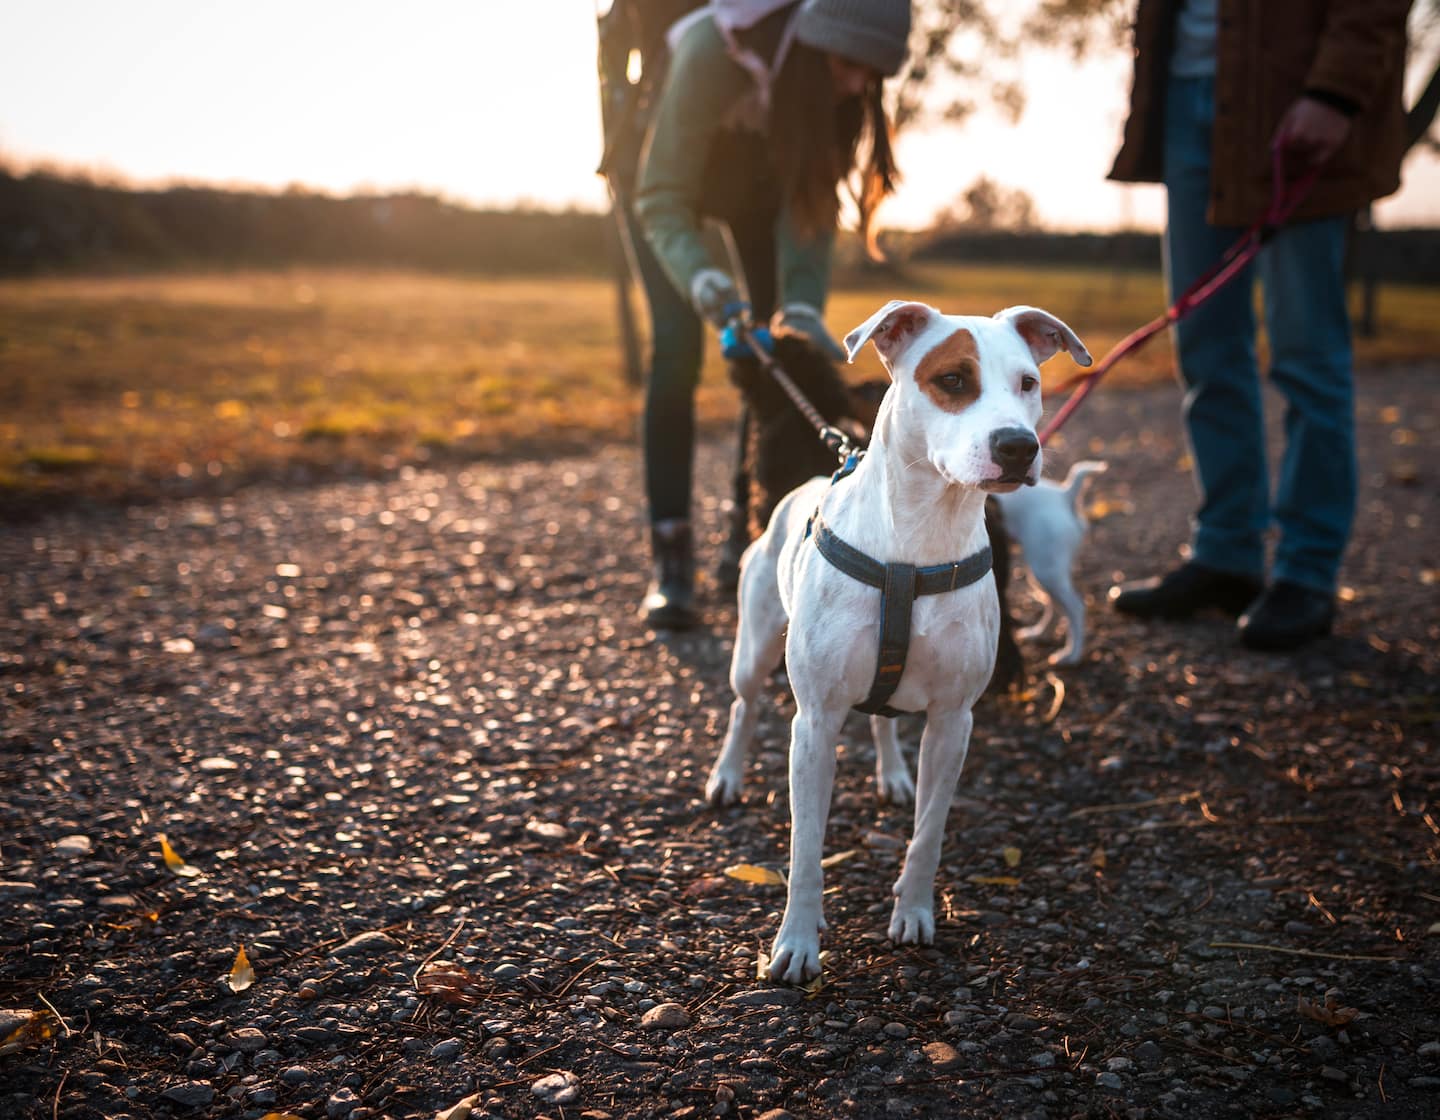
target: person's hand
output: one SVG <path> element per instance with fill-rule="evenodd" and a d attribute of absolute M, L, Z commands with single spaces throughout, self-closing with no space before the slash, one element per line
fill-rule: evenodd
<path fill-rule="evenodd" d="M 1347 139 L 1351 128 L 1351 119 L 1342 111 L 1324 102 L 1308 96 L 1302 96 L 1292 103 L 1280 120 L 1273 142 L 1281 151 L 1287 172 L 1300 173 L 1322 165 L 1335 155 Z"/>
<path fill-rule="evenodd" d="M 742 297 L 732 277 L 721 269 L 707 268 L 697 272 L 691 280 L 690 295 L 692 304 L 701 317 L 716 327 L 724 327 L 727 318 L 726 309 L 742 302 Z"/>
<path fill-rule="evenodd" d="M 771 323 L 772 334 L 787 330 L 804 336 L 832 361 L 844 362 L 847 358 L 846 352 L 828 331 L 818 310 L 809 304 L 797 302 L 787 304 L 772 316 Z"/>

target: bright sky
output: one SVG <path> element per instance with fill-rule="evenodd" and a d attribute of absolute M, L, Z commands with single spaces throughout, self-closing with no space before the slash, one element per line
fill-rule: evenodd
<path fill-rule="evenodd" d="M 593 171 L 600 147 L 593 0 L 246 0 L 31 0 L 0 5 L 0 155 L 16 162 L 49 161 L 149 184 L 180 180 L 280 187 L 297 182 L 333 192 L 414 187 L 480 205 L 602 206 L 605 194 Z M 988 114 L 959 128 L 902 137 L 898 154 L 906 183 L 881 216 L 884 223 L 919 227 L 981 174 L 1031 193 L 1043 222 L 1061 228 L 1158 227 L 1163 199 L 1159 188 L 1125 188 L 1103 182 L 1116 148 L 1128 84 L 1128 60 L 1113 56 L 1076 68 L 1062 55 L 1038 53 L 1023 60 L 1028 112 L 1014 127 Z M 1381 225 L 1440 224 L 1440 159 L 1423 155 L 1407 164 L 1405 189 L 1378 210 Z"/>

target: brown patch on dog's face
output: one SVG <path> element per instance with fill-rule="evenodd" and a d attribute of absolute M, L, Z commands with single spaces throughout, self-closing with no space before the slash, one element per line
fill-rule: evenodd
<path fill-rule="evenodd" d="M 943 411 L 955 413 L 962 411 L 979 398 L 981 391 L 981 374 L 977 342 L 972 333 L 965 329 L 959 329 L 928 352 L 916 367 L 914 376 L 919 387 Z"/>

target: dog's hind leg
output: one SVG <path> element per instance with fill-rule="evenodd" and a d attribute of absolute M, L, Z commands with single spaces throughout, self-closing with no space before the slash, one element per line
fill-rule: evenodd
<path fill-rule="evenodd" d="M 897 720 L 873 714 L 869 720 L 876 752 L 876 781 L 878 798 L 884 803 L 907 804 L 913 801 L 915 794 L 915 787 L 903 754 L 898 735 Z"/>
<path fill-rule="evenodd" d="M 1058 557 L 1046 557 L 1032 567 L 1032 575 L 1043 588 L 1047 597 L 1064 616 L 1067 622 L 1066 643 L 1048 659 L 1053 665 L 1072 665 L 1079 663 L 1084 652 L 1086 612 L 1084 600 L 1075 589 L 1068 564 Z M 1052 609 L 1047 605 L 1047 615 Z"/>
<path fill-rule="evenodd" d="M 896 943 L 930 944 L 935 939 L 934 886 L 947 816 L 968 750 L 974 717 L 967 710 L 929 716 L 921 741 L 914 830 L 901 873 L 894 886 L 895 901 L 888 933 Z"/>
<path fill-rule="evenodd" d="M 1016 631 L 1016 636 L 1019 640 L 1027 642 L 1043 638 L 1049 630 L 1054 619 L 1054 611 L 1051 597 L 1036 582 L 1036 586 L 1040 589 L 1038 597 L 1042 612 L 1037 621 Z"/>
<path fill-rule="evenodd" d="M 758 719 L 758 702 L 766 681 L 779 663 L 784 650 L 786 618 L 776 585 L 774 559 L 757 547 L 750 551 L 741 575 L 740 614 L 731 665 L 730 682 L 735 695 L 724 742 L 708 778 L 705 789 L 706 800 L 716 807 L 740 801 L 748 750 Z"/>

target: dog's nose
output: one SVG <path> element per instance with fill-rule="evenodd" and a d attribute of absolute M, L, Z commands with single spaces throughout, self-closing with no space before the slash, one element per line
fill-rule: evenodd
<path fill-rule="evenodd" d="M 992 460 L 1008 475 L 1024 473 L 1032 463 L 1039 449 L 1039 443 L 1034 433 L 1026 428 L 1013 427 L 993 431 L 990 438 Z"/>

